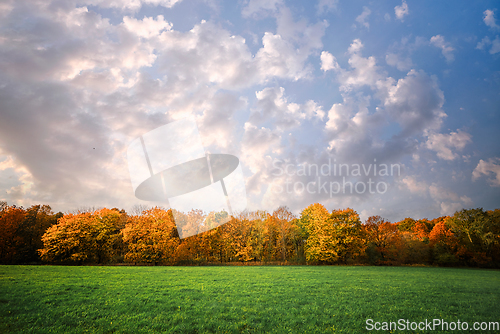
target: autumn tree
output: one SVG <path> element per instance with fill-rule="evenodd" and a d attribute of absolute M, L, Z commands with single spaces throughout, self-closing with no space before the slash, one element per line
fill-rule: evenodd
<path fill-rule="evenodd" d="M 154 208 L 149 210 L 145 210 L 141 216 L 131 216 L 125 227 L 122 231 L 123 239 L 127 246 L 127 252 L 124 259 L 129 262 L 151 263 L 155 264 L 162 263 L 168 263 L 173 261 L 173 256 L 179 244 L 179 237 L 173 217 L 172 210 L 165 211 L 159 208 Z"/>
<path fill-rule="evenodd" d="M 330 215 L 321 204 L 313 204 L 303 211 L 301 217 L 301 226 L 304 226 L 306 235 L 308 236 L 305 248 L 306 256 L 307 261 L 321 263 L 346 263 L 353 260 L 360 255 L 361 246 L 362 242 L 361 237 L 361 223 L 358 214 L 353 210 L 349 208 L 344 210 L 333 210 Z"/>
<path fill-rule="evenodd" d="M 386 251 L 387 247 L 393 240 L 394 233 L 395 232 L 383 227 L 391 222 L 385 221 L 382 217 L 378 216 L 370 216 L 363 225 L 364 235 L 366 242 L 366 246 L 365 250 L 367 257 L 368 262 L 372 264 L 382 264 L 386 260 L 387 256 Z"/>
<path fill-rule="evenodd" d="M 22 222 L 26 216 L 26 212 L 23 208 L 19 208 L 15 206 L 8 206 L 5 204 L 0 212 L 0 263 L 15 263 L 18 253 L 18 246 L 21 241 L 21 237 L 17 233 Z"/>
<path fill-rule="evenodd" d="M 264 211 L 258 211 L 254 212 L 247 212 L 239 216 L 243 229 L 246 238 L 244 247 L 240 251 L 240 255 L 242 255 L 249 261 L 255 261 L 272 260 L 267 251 L 273 253 L 268 246 L 269 239 L 267 238 L 268 226 L 268 213 Z"/>
<path fill-rule="evenodd" d="M 433 262 L 439 265 L 453 265 L 458 263 L 457 251 L 459 246 L 458 239 L 450 229 L 449 226 L 449 216 L 440 221 L 435 224 L 432 230 L 429 235 L 429 244 L 432 250 L 432 254 Z"/>
<path fill-rule="evenodd" d="M 26 215 L 19 225 L 17 233 L 18 237 L 16 262 L 19 263 L 35 262 L 40 261 L 38 250 L 43 247 L 42 236 L 50 226 L 56 224 L 58 219 L 64 215 L 62 213 L 54 214 L 49 205 L 34 205 L 26 210 Z"/>
<path fill-rule="evenodd" d="M 116 210 L 102 209 L 92 213 L 66 214 L 58 220 L 58 223 L 48 228 L 42 237 L 43 247 L 40 251 L 41 259 L 48 262 L 69 263 L 107 263 L 112 257 L 115 249 L 115 245 L 121 236 L 120 233 L 120 212 Z"/>

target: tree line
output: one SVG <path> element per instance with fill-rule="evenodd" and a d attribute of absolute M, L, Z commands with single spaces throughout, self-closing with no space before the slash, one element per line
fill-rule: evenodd
<path fill-rule="evenodd" d="M 54 213 L 48 205 L 34 205 L 26 209 L 0 201 L 0 264 L 38 263 L 63 264 L 110 264 L 123 263 L 165 265 L 248 263 L 328 264 L 413 265 L 465 266 L 500 268 L 500 209 L 485 211 L 481 208 L 460 210 L 451 216 L 445 216 L 430 220 L 408 218 L 392 223 L 379 216 L 372 216 L 362 223 L 357 212 L 349 208 L 330 212 L 321 204 L 311 204 L 297 217 L 284 206 L 271 213 L 266 211 L 246 212 L 231 218 L 227 223 L 202 233 L 183 239 L 179 238 L 172 210 L 157 208 L 147 209 L 131 214 L 117 208 L 107 209 L 80 210 L 74 213 Z M 187 213 L 176 213 L 176 219 L 182 218 L 184 226 L 196 226 L 202 222 L 207 225 L 219 218 L 213 216 L 207 216 L 199 210 L 193 210 Z"/>

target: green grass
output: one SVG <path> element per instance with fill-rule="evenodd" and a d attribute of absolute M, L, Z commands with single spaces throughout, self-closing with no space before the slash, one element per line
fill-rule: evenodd
<path fill-rule="evenodd" d="M 75 267 L 52 266 L 0 266 L 0 333 L 269 333 L 367 333 L 365 321 L 369 318 L 379 321 L 396 321 L 403 318 L 416 322 L 437 318 L 449 321 L 481 321 L 500 321 L 500 271 L 488 270 L 410 267 L 291 266 L 233 267 Z"/>

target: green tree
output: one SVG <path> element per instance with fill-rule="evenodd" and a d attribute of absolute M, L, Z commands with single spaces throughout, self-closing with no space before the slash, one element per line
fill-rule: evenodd
<path fill-rule="evenodd" d="M 449 221 L 450 228 L 453 233 L 458 239 L 463 251 L 459 251 L 459 257 L 468 264 L 473 265 L 481 265 L 492 264 L 493 258 L 496 258 L 496 251 L 499 239 L 498 236 L 498 227 L 495 219 L 492 219 L 492 215 L 488 215 L 481 207 L 474 209 L 464 209 L 455 213 Z"/>

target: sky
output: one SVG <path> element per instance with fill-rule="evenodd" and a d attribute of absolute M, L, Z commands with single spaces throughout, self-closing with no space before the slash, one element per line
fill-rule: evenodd
<path fill-rule="evenodd" d="M 284 205 L 297 214 L 311 203 L 321 203 L 329 210 L 351 207 L 364 219 L 375 214 L 394 222 L 408 217 L 433 219 L 466 208 L 483 207 L 486 211 L 500 207 L 500 7 L 498 1 L 385 1 L 381 2 L 330 0 L 304 1 L 266 0 L 1 0 L 0 5 L 0 200 L 26 207 L 35 204 L 49 204 L 54 211 L 68 212 L 87 207 L 118 207 L 129 211 L 138 205 L 149 206 L 165 204 L 138 200 L 134 195 L 127 158 L 129 144 L 152 129 L 189 117 L 195 118 L 205 152 L 231 154 L 239 158 L 245 181 L 248 210 L 272 210 Z"/>

